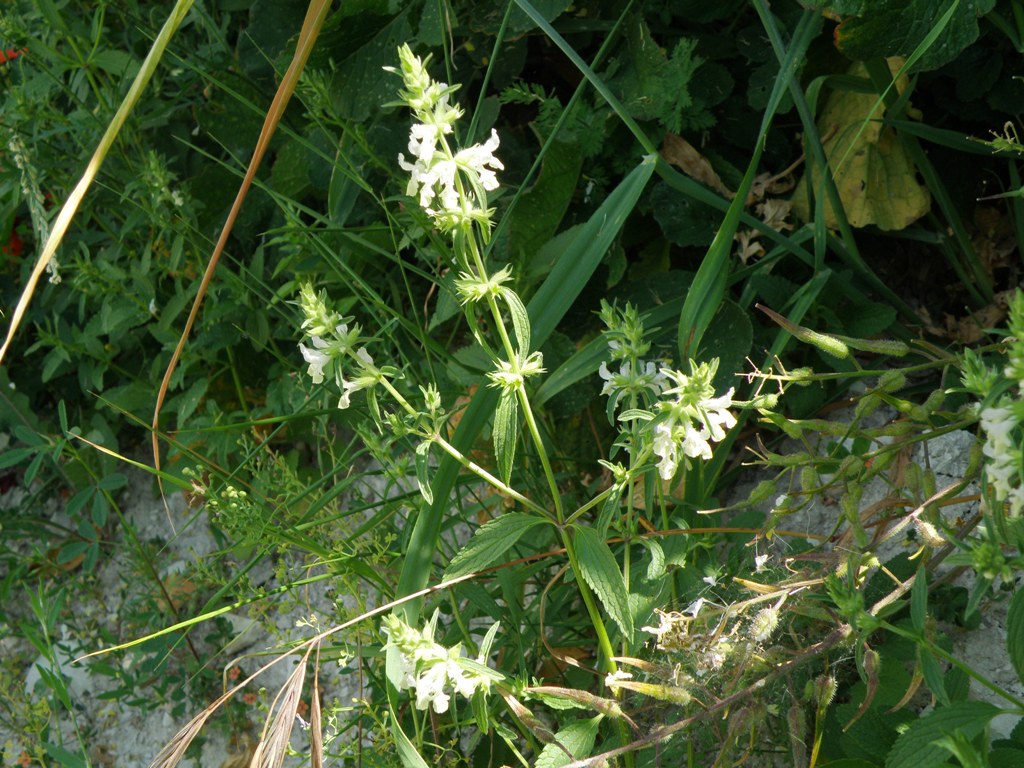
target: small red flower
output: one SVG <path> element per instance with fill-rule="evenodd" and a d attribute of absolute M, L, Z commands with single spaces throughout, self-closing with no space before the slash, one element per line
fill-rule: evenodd
<path fill-rule="evenodd" d="M 241 668 L 237 665 L 228 670 L 227 677 L 231 680 L 236 680 L 240 676 L 241 672 Z"/>
<path fill-rule="evenodd" d="M 243 695 L 243 702 L 248 705 L 254 705 L 257 701 L 257 694 L 254 692 L 248 692 Z"/>
<path fill-rule="evenodd" d="M 0 65 L 13 60 L 18 57 L 27 53 L 27 49 L 16 49 L 11 48 L 7 49 L 0 49 Z"/>
<path fill-rule="evenodd" d="M 11 230 L 7 243 L 0 247 L 0 253 L 10 257 L 11 260 L 17 260 L 22 254 L 24 243 L 17 230 L 16 225 Z"/>
<path fill-rule="evenodd" d="M 31 765 L 33 761 L 30 756 L 26 751 L 22 751 L 19 756 L 17 763 L 21 767 L 26 768 Z"/>

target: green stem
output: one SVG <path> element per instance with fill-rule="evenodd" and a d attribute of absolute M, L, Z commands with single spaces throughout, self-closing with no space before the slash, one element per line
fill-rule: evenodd
<path fill-rule="evenodd" d="M 512 488 L 468 458 L 446 440 L 438 435 L 433 435 L 430 439 L 464 467 L 501 492 L 518 501 L 525 506 L 550 520 L 554 519 L 548 510 Z"/>
<path fill-rule="evenodd" d="M 931 642 L 916 632 L 907 630 L 883 621 L 882 626 L 889 631 L 901 637 L 922 645 L 927 651 L 953 665 L 975 680 L 980 684 L 1008 701 L 1024 713 L 1024 701 L 1008 692 L 964 663 L 954 656 Z"/>
<path fill-rule="evenodd" d="M 592 592 L 582 575 L 574 544 L 567 528 L 560 528 L 560 534 L 567 553 L 571 568 L 576 578 L 577 583 L 598 639 L 598 643 L 602 656 L 602 664 L 604 671 L 611 673 L 617 672 L 618 668 L 613 658 L 615 654 L 611 644 L 610 639 Z"/>

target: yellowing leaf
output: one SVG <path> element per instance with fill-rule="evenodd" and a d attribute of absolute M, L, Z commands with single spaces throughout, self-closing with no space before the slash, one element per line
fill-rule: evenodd
<path fill-rule="evenodd" d="M 926 213 L 930 207 L 930 195 L 927 188 L 918 183 L 915 168 L 900 142 L 894 129 L 880 123 L 886 109 L 874 95 L 835 90 L 829 97 L 818 121 L 819 135 L 824 138 L 823 146 L 849 223 L 854 227 L 876 226 L 880 229 L 892 231 L 903 229 Z M 806 222 L 812 218 L 809 206 L 806 173 L 795 188 L 792 211 Z M 826 225 L 830 228 L 838 227 L 835 212 L 826 197 L 824 209 Z M 813 175 L 813 193 L 823 194 L 820 170 L 816 169 Z M 864 65 L 857 63 L 851 69 L 849 74 L 864 77 Z M 889 59 L 890 69 L 899 69 L 899 59 Z M 906 77 L 896 84 L 901 91 L 906 83 Z"/>

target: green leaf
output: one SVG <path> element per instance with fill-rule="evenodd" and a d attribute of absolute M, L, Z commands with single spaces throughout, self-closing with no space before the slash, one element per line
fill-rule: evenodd
<path fill-rule="evenodd" d="M 582 527 L 575 527 L 575 540 L 580 570 L 583 577 L 593 590 L 604 606 L 608 614 L 617 624 L 626 638 L 631 639 L 634 633 L 632 614 L 629 607 L 628 594 L 619 566 L 608 545 L 593 529 Z"/>
<path fill-rule="evenodd" d="M 427 764 L 403 730 L 397 720 L 393 712 L 390 713 L 392 735 L 394 739 L 398 754 L 404 768 L 429 768 Z"/>
<path fill-rule="evenodd" d="M 955 730 L 960 730 L 968 739 L 977 736 L 1001 710 L 992 704 L 978 701 L 964 701 L 942 708 L 911 723 L 909 727 L 896 741 L 886 760 L 886 768 L 936 768 L 946 762 L 949 756 L 948 751 L 932 743 Z"/>
<path fill-rule="evenodd" d="M 529 318 L 526 308 L 517 294 L 510 289 L 502 291 L 502 296 L 508 306 L 514 329 L 519 345 L 519 353 L 525 357 L 530 351 L 531 335 Z"/>
<path fill-rule="evenodd" d="M 927 614 L 927 600 L 928 596 L 927 587 L 927 579 L 925 571 L 923 567 L 919 567 L 917 571 L 911 593 L 911 617 L 914 628 L 920 633 L 924 631 Z"/>
<path fill-rule="evenodd" d="M 385 103 L 393 100 L 401 87 L 401 79 L 382 71 L 383 66 L 395 66 L 397 47 L 412 37 L 411 26 L 405 12 L 380 29 L 373 38 L 341 62 L 331 84 L 334 106 L 342 117 L 359 122 L 365 121 Z"/>
<path fill-rule="evenodd" d="M 0 455 L 0 470 L 6 469 L 21 463 L 35 452 L 32 448 L 14 448 L 12 449 L 5 449 Z"/>
<path fill-rule="evenodd" d="M 949 706 L 950 698 L 946 690 L 942 668 L 936 659 L 924 645 L 917 645 L 917 652 L 918 660 L 924 681 L 935 696 L 937 701 L 944 706 Z"/>
<path fill-rule="evenodd" d="M 540 347 L 581 292 L 634 208 L 640 195 L 655 170 L 656 157 L 647 157 L 622 181 L 581 229 L 566 249 L 546 280 L 528 304 L 535 345 Z"/>
<path fill-rule="evenodd" d="M 479 571 L 492 565 L 513 546 L 530 529 L 546 522 L 542 518 L 518 512 L 508 512 L 486 523 L 477 530 L 473 537 L 452 560 L 445 571 L 444 580 L 448 580 Z"/>
<path fill-rule="evenodd" d="M 653 581 L 661 578 L 665 575 L 666 569 L 666 561 L 664 551 L 659 542 L 654 539 L 644 537 L 640 537 L 634 540 L 639 543 L 648 551 L 649 559 L 645 576 L 646 580 Z"/>
<path fill-rule="evenodd" d="M 180 428 L 192 414 L 196 409 L 200 401 L 205 394 L 209 384 L 209 380 L 205 378 L 199 378 L 185 392 L 175 398 L 174 401 L 177 408 L 177 421 Z"/>
<path fill-rule="evenodd" d="M 599 716 L 593 718 L 574 722 L 558 731 L 556 737 L 558 743 L 551 743 L 546 745 L 534 764 L 536 768 L 561 768 L 572 761 L 564 750 L 568 750 L 576 760 L 589 757 L 593 749 L 599 723 L 603 716 Z"/>
<path fill-rule="evenodd" d="M 626 53 L 629 63 L 608 84 L 632 117 L 640 121 L 657 120 L 670 132 L 677 134 L 682 130 L 682 111 L 693 103 L 688 86 L 701 62 L 700 58 L 694 55 L 697 40 L 679 39 L 669 56 L 653 41 L 647 23 L 640 17 L 626 31 Z"/>
<path fill-rule="evenodd" d="M 753 339 L 753 327 L 748 315 L 739 305 L 728 299 L 724 298 L 706 331 L 697 354 L 697 359 L 704 361 L 717 357 L 719 361 L 719 367 L 713 382 L 716 392 L 725 390 L 737 384 L 737 374 L 746 368 L 746 360 L 751 351 Z"/>
<path fill-rule="evenodd" d="M 1024 681 L 1024 589 L 1018 589 L 1012 597 L 1008 610 L 1006 632 L 1007 652 L 1020 681 Z"/>
<path fill-rule="evenodd" d="M 433 503 L 433 492 L 430 484 L 429 469 L 429 453 L 431 442 L 426 440 L 418 445 L 415 451 L 415 462 L 417 481 L 420 493 L 428 505 Z"/>
<path fill-rule="evenodd" d="M 510 213 L 509 232 L 509 256 L 512 263 L 525 265 L 526 274 L 535 273 L 535 256 L 545 244 L 555 235 L 575 192 L 583 158 L 578 144 L 555 140 L 545 154 L 536 183 L 528 190 L 521 194 L 517 203 Z"/>
<path fill-rule="evenodd" d="M 494 418 L 493 437 L 495 456 L 498 466 L 499 476 L 504 483 L 509 484 L 515 455 L 518 432 L 518 402 L 516 392 L 504 389 L 501 394 Z"/>
<path fill-rule="evenodd" d="M 919 71 L 935 69 L 951 61 L 979 37 L 978 18 L 990 12 L 995 7 L 995 0 L 954 1 L 951 6 L 947 0 L 873 0 L 856 10 L 856 14 L 845 19 L 836 30 L 836 42 L 840 50 L 851 59 L 862 60 L 895 56 L 908 56 L 933 34 L 943 14 L 952 7 L 953 11 L 948 23 L 937 35 L 920 57 L 914 69 Z M 816 4 L 819 8 L 847 15 L 855 6 L 847 0 L 827 0 Z"/>

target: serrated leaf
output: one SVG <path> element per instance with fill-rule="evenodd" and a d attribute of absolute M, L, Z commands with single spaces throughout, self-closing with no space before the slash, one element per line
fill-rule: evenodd
<path fill-rule="evenodd" d="M 547 744 L 538 757 L 535 764 L 535 768 L 560 768 L 570 763 L 572 759 L 566 754 L 566 750 L 571 753 L 573 758 L 578 760 L 590 756 L 593 749 L 597 731 L 602 715 L 585 720 L 576 721 L 558 731 L 556 735 L 557 743 Z"/>
<path fill-rule="evenodd" d="M 504 390 L 501 394 L 494 418 L 493 435 L 494 450 L 500 477 L 505 484 L 509 483 L 514 462 L 518 432 L 518 402 L 515 392 Z"/>
<path fill-rule="evenodd" d="M 530 326 L 529 317 L 525 306 L 517 294 L 511 290 L 503 290 L 502 296 L 508 307 L 519 346 L 519 353 L 525 357 L 529 353 L 531 340 L 530 335 Z"/>
<path fill-rule="evenodd" d="M 609 615 L 617 624 L 625 637 L 631 639 L 634 631 L 632 615 L 629 608 L 628 593 L 618 564 L 607 543 L 591 528 L 579 527 L 574 529 L 578 561 L 582 576 L 593 590 Z"/>
<path fill-rule="evenodd" d="M 927 614 L 927 580 L 925 571 L 923 567 L 919 567 L 915 577 L 915 580 L 911 592 L 911 614 L 912 624 L 919 633 L 924 631 Z"/>
<path fill-rule="evenodd" d="M 429 457 L 430 441 L 423 441 L 416 449 L 415 464 L 417 481 L 420 493 L 428 505 L 433 503 L 433 492 L 430 484 L 429 469 Z"/>
<path fill-rule="evenodd" d="M 544 519 L 519 512 L 509 512 L 484 524 L 452 560 L 445 572 L 444 579 L 448 580 L 484 569 L 493 564 L 529 530 L 534 527 L 546 523 Z"/>
<path fill-rule="evenodd" d="M 941 705 L 946 706 L 950 705 L 950 698 L 946 690 L 943 671 L 938 662 L 928 649 L 919 645 L 917 649 L 918 660 L 924 681 Z"/>
<path fill-rule="evenodd" d="M 910 724 L 908 728 L 896 741 L 886 760 L 886 768 L 936 768 L 946 762 L 950 756 L 948 751 L 932 742 L 955 730 L 960 730 L 968 739 L 977 736 L 1001 710 L 992 704 L 978 701 L 964 701 L 940 709 Z"/>
<path fill-rule="evenodd" d="M 873 0 L 857 10 L 860 15 L 845 19 L 835 31 L 836 42 L 840 50 L 850 58 L 862 60 L 900 55 L 908 56 L 932 34 L 937 22 L 950 7 L 947 0 Z M 948 24 L 918 60 L 914 69 L 919 71 L 934 69 L 950 62 L 977 39 L 979 33 L 978 18 L 991 11 L 996 0 L 975 0 L 956 3 Z M 848 0 L 818 3 L 823 9 L 837 6 L 840 13 L 849 12 L 852 8 Z"/>
<path fill-rule="evenodd" d="M 666 563 L 664 551 L 661 546 L 656 540 L 644 537 L 635 539 L 648 551 L 649 559 L 645 577 L 649 582 L 660 578 L 665 575 L 666 567 Z"/>
<path fill-rule="evenodd" d="M 1024 589 L 1018 589 L 1011 599 L 1007 615 L 1006 638 L 1008 655 L 1020 680 L 1024 682 Z"/>

